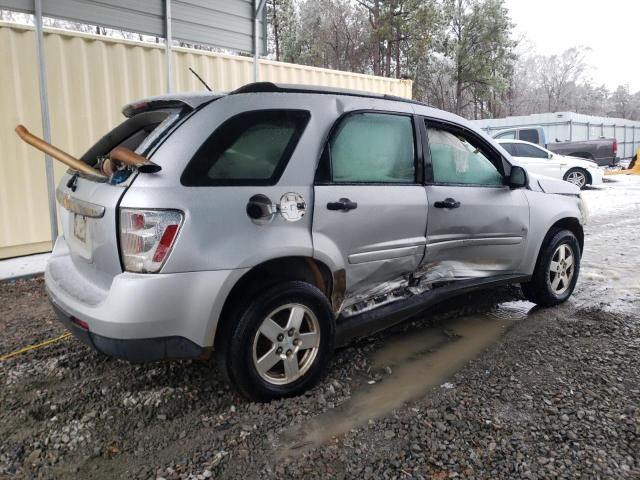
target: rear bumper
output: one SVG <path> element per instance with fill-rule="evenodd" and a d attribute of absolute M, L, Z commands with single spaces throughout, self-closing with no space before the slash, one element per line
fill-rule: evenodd
<path fill-rule="evenodd" d="M 71 315 L 62 310 L 52 299 L 52 305 L 59 320 L 76 338 L 86 345 L 108 356 L 135 362 L 145 362 L 169 359 L 185 359 L 206 357 L 211 349 L 202 347 L 183 337 L 164 337 L 140 339 L 115 339 L 93 333 L 73 323 Z"/>
<path fill-rule="evenodd" d="M 610 157 L 603 157 L 596 159 L 592 160 L 594 161 L 600 166 L 605 167 L 610 166 L 614 166 L 618 164 L 620 159 L 617 157 L 612 156 Z"/>
<path fill-rule="evenodd" d="M 124 272 L 114 276 L 109 282 L 95 283 L 74 264 L 82 260 L 72 258 L 64 240 L 61 236 L 57 241 L 45 271 L 45 281 L 48 294 L 61 322 L 80 340 L 105 354 L 134 361 L 158 360 L 168 358 L 188 358 L 199 357 L 211 349 L 222 308 L 231 288 L 246 270 L 228 270 L 163 274 L 139 274 Z M 88 323 L 88 332 L 71 321 L 72 317 Z"/>

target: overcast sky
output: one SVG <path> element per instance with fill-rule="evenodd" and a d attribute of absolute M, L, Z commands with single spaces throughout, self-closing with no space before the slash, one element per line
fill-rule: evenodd
<path fill-rule="evenodd" d="M 573 46 L 582 45 L 592 48 L 587 59 L 591 67 L 589 73 L 595 84 L 604 84 L 612 90 L 619 85 L 628 83 L 632 93 L 640 90 L 640 14 L 640 0 L 505 0 L 515 26 L 514 31 L 516 38 L 526 37 L 537 52 L 545 55 L 558 54 Z"/>

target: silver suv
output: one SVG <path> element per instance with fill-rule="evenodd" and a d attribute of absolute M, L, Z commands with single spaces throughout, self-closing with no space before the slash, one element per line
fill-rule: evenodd
<path fill-rule="evenodd" d="M 246 397 L 262 400 L 299 394 L 316 382 L 328 365 L 334 347 L 400 322 L 441 300 L 472 290 L 519 282 L 528 299 L 544 307 L 558 304 L 570 297 L 578 277 L 583 238 L 579 190 L 569 183 L 531 175 L 511 162 L 508 152 L 461 117 L 399 98 L 348 91 L 257 83 L 224 95 L 204 94 L 150 98 L 124 107 L 125 121 L 92 147 L 80 160 L 109 174 L 105 177 L 70 169 L 57 188 L 64 234 L 57 240 L 45 274 L 48 293 L 61 321 L 83 342 L 108 355 L 135 361 L 195 358 L 215 354 L 228 380 Z M 120 146 L 144 162 L 119 164 L 109 154 Z"/>

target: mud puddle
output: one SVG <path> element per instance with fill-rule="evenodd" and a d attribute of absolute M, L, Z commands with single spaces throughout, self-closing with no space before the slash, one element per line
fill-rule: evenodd
<path fill-rule="evenodd" d="M 302 425 L 291 437 L 299 440 L 286 444 L 279 454 L 280 458 L 296 456 L 322 445 L 371 419 L 379 417 L 399 407 L 406 402 L 424 395 L 428 390 L 440 384 L 501 337 L 517 321 L 526 318 L 533 307 L 531 303 L 523 301 L 504 302 L 490 313 L 462 317 L 436 327 L 430 327 L 393 336 L 385 340 L 385 345 L 375 353 L 372 362 L 374 369 L 390 368 L 392 373 L 379 383 L 366 386 L 349 401 L 333 410 L 329 411 Z"/>

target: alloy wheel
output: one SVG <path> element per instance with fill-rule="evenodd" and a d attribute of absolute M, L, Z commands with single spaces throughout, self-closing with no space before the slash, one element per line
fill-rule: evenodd
<path fill-rule="evenodd" d="M 253 343 L 253 360 L 256 371 L 263 380 L 276 385 L 284 385 L 292 383 L 303 376 L 313 364 L 319 350 L 320 342 L 320 327 L 316 315 L 305 305 L 293 303 L 281 306 L 269 314 L 262 322 L 255 335 Z"/>
<path fill-rule="evenodd" d="M 569 288 L 575 272 L 575 255 L 570 245 L 563 243 L 557 247 L 553 255 L 550 263 L 548 275 L 552 291 L 556 295 L 561 295 Z"/>
<path fill-rule="evenodd" d="M 576 170 L 571 172 L 567 175 L 567 181 L 574 184 L 580 188 L 584 187 L 586 184 L 586 178 L 585 174 L 581 172 Z"/>

